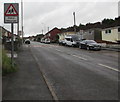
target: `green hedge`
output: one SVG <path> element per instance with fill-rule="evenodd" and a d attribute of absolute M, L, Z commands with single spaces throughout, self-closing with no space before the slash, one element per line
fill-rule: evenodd
<path fill-rule="evenodd" d="M 11 59 L 7 56 L 5 50 L 3 50 L 2 53 L 2 75 L 5 75 L 9 73 L 16 72 L 17 70 L 17 66 L 15 64 L 14 68 L 11 63 Z"/>

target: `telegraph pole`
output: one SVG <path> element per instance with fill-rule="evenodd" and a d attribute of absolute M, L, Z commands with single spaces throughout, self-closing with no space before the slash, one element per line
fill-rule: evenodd
<path fill-rule="evenodd" d="M 23 0 L 21 0 L 21 28 L 22 32 L 21 30 L 22 36 L 22 45 L 23 43 Z"/>
<path fill-rule="evenodd" d="M 49 26 L 48 28 L 48 33 L 49 31 Z"/>
<path fill-rule="evenodd" d="M 14 68 L 14 61 L 13 63 L 14 59 L 14 31 L 13 33 L 14 27 L 14 23 L 11 23 L 11 34 L 12 32 L 11 37 L 11 63 Z"/>
<path fill-rule="evenodd" d="M 120 0 L 118 3 L 118 18 L 120 15 Z"/>
<path fill-rule="evenodd" d="M 18 44 L 20 48 L 20 39 L 19 28 L 19 16 L 18 18 L 17 29 L 18 40 Z"/>
<path fill-rule="evenodd" d="M 43 33 L 43 28 L 42 30 L 42 35 Z"/>
<path fill-rule="evenodd" d="M 75 12 L 73 12 L 74 20 L 74 31 L 76 34 L 76 21 L 75 16 Z"/>

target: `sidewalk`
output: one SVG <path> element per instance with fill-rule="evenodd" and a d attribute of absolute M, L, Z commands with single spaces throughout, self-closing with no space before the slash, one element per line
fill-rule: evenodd
<path fill-rule="evenodd" d="M 18 66 L 18 70 L 19 69 L 16 73 L 13 73 L 4 77 L 3 78 L 3 95 L 2 93 L 3 97 L 2 96 L 3 100 L 52 100 L 52 97 L 47 87 L 39 70 L 38 66 L 35 61 L 30 51 L 30 48 L 25 45 L 23 45 L 22 49 L 18 54 L 18 59 L 17 57 L 16 62 Z"/>
<path fill-rule="evenodd" d="M 120 52 L 120 45 L 118 44 L 102 44 L 102 49 L 105 50 L 113 51 Z"/>
<path fill-rule="evenodd" d="M 113 51 L 120 52 L 120 49 L 118 48 L 109 48 L 105 47 L 107 48 L 103 47 L 102 50 L 106 50 Z"/>

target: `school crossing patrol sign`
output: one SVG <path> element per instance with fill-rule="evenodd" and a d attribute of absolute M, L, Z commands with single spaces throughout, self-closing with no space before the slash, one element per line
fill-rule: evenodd
<path fill-rule="evenodd" d="M 19 4 L 17 3 L 4 3 L 4 23 L 18 23 L 19 17 Z"/>

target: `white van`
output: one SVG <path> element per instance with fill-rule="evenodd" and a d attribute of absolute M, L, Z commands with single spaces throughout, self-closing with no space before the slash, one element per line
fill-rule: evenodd
<path fill-rule="evenodd" d="M 76 35 L 68 35 L 66 36 L 65 37 L 65 45 L 67 46 L 71 46 L 78 47 L 79 45 L 79 43 L 81 40 L 80 36 Z"/>

